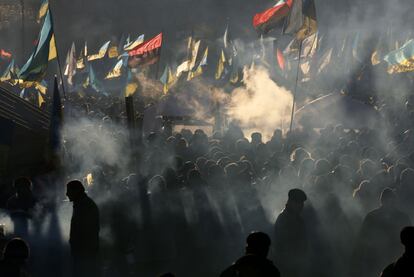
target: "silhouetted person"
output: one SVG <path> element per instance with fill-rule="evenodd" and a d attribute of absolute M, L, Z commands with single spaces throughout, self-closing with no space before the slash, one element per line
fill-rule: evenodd
<path fill-rule="evenodd" d="M 409 277 L 414 276 L 414 226 L 409 226 L 402 229 L 400 236 L 401 242 L 405 246 L 405 251 L 403 255 L 396 262 L 391 264 L 385 268 L 380 277 Z"/>
<path fill-rule="evenodd" d="M 28 277 L 31 275 L 26 271 L 25 266 L 26 262 L 29 257 L 29 248 L 25 241 L 19 238 L 14 238 L 7 243 L 3 252 L 3 259 L 0 263 L 0 276 L 9 277 Z"/>
<path fill-rule="evenodd" d="M 32 184 L 29 178 L 23 177 L 18 177 L 14 182 L 14 188 L 16 193 L 8 199 L 7 204 L 7 209 L 13 211 L 21 210 L 19 211 L 29 212 L 35 205 L 35 199 L 32 192 Z"/>
<path fill-rule="evenodd" d="M 280 277 L 280 272 L 274 265 L 267 257 L 271 243 L 271 241 L 268 235 L 262 232 L 253 232 L 247 237 L 246 242 L 245 256 L 244 256 L 239 259 L 231 266 L 222 272 L 220 276 L 223 277 Z"/>
<path fill-rule="evenodd" d="M 304 203 L 307 199 L 306 193 L 299 189 L 291 189 L 288 194 L 288 200 L 285 208 L 279 215 L 276 221 L 275 226 L 274 249 L 277 263 L 283 275 L 289 277 L 298 277 L 305 276 L 307 269 L 307 261 L 309 248 L 306 228 L 302 214 Z"/>
<path fill-rule="evenodd" d="M 383 265 L 388 261 L 397 258 L 400 252 L 397 239 L 399 232 L 403 227 L 411 224 L 408 216 L 397 208 L 397 198 L 393 190 L 386 188 L 381 195 L 381 206 L 367 214 L 363 222 L 358 238 L 354 256 L 355 273 L 361 276 L 378 276 Z"/>
<path fill-rule="evenodd" d="M 28 222 L 30 218 L 31 214 L 30 213 L 34 207 L 36 202 L 32 190 L 32 184 L 29 178 L 24 177 L 20 177 L 15 180 L 13 185 L 16 193 L 8 199 L 7 204 L 7 208 L 10 213 L 12 221 L 13 221 L 15 234 L 26 238 L 28 230 Z"/>
<path fill-rule="evenodd" d="M 86 195 L 85 190 L 81 182 L 77 180 L 72 180 L 67 185 L 67 192 L 66 194 L 71 202 L 73 202 L 73 213 L 71 221 L 70 237 L 69 241 L 71 249 L 71 253 L 73 260 L 73 276 L 98 276 L 98 261 L 99 239 L 99 231 L 100 227 L 99 222 L 99 211 L 94 201 Z"/>

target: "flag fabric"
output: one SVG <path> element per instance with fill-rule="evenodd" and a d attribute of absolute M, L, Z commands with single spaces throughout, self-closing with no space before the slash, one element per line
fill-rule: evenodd
<path fill-rule="evenodd" d="M 145 36 L 146 35 L 142 34 L 141 35 L 137 37 L 135 41 L 131 42 L 127 41 L 127 42 L 124 46 L 124 51 L 130 51 L 137 47 L 139 45 L 143 43 L 144 41 Z"/>
<path fill-rule="evenodd" d="M 45 101 L 43 97 L 41 92 L 39 90 L 38 92 L 38 104 L 39 108 L 41 108 L 43 103 L 45 103 Z"/>
<path fill-rule="evenodd" d="M 75 54 L 76 56 L 76 50 L 75 45 L 73 42 L 70 50 L 69 51 L 66 60 L 66 64 L 64 72 L 64 74 L 67 78 L 67 81 L 69 85 L 73 85 L 73 76 L 76 74 L 77 62 Z"/>
<path fill-rule="evenodd" d="M 321 74 L 327 67 L 330 64 L 333 53 L 333 48 L 331 48 L 325 52 L 322 56 L 320 60 L 320 63 L 317 70 L 317 74 Z"/>
<path fill-rule="evenodd" d="M 133 95 L 136 91 L 138 87 L 138 85 L 135 81 L 134 83 L 132 76 L 131 71 L 130 69 L 126 69 L 128 70 L 127 73 L 126 84 L 124 92 L 124 96 L 127 97 Z"/>
<path fill-rule="evenodd" d="M 0 58 L 4 60 L 10 60 L 12 58 L 12 54 L 9 52 L 3 49 L 0 49 Z"/>
<path fill-rule="evenodd" d="M 113 58 L 117 58 L 119 55 L 118 48 L 117 46 L 113 46 L 109 48 L 108 53 L 108 58 L 113 59 Z"/>
<path fill-rule="evenodd" d="M 163 91 L 166 95 L 172 86 L 176 81 L 177 80 L 172 73 L 171 69 L 167 64 L 165 68 L 165 69 L 160 79 L 160 80 L 163 85 Z"/>
<path fill-rule="evenodd" d="M 35 82 L 34 86 L 37 91 L 44 95 L 46 94 L 47 90 L 47 84 L 44 80 L 40 82 Z"/>
<path fill-rule="evenodd" d="M 362 59 L 359 54 L 361 45 L 361 36 L 359 32 L 355 35 L 354 41 L 353 39 L 352 50 L 352 55 L 354 59 L 360 62 L 362 62 Z"/>
<path fill-rule="evenodd" d="M 149 65 L 157 63 L 159 61 L 162 44 L 163 38 L 163 33 L 161 33 L 156 36 L 140 44 L 128 52 L 129 59 L 127 64 L 131 67 L 136 67 L 140 65 Z"/>
<path fill-rule="evenodd" d="M 84 50 L 81 50 L 81 52 L 77 60 L 76 61 L 76 69 L 77 69 L 81 70 L 85 68 L 85 59 Z"/>
<path fill-rule="evenodd" d="M 56 46 L 54 33 L 51 38 L 49 49 L 49 54 L 48 61 L 49 61 L 53 60 L 57 58 L 57 51 Z"/>
<path fill-rule="evenodd" d="M 122 59 L 118 61 L 113 68 L 107 75 L 105 78 L 106 79 L 111 79 L 120 77 L 122 75 L 122 71 L 123 61 Z"/>
<path fill-rule="evenodd" d="M 224 71 L 225 70 L 225 66 L 226 58 L 223 50 L 222 49 L 217 66 L 216 74 L 215 75 L 215 79 L 221 79 Z"/>
<path fill-rule="evenodd" d="M 108 41 L 102 45 L 98 53 L 87 56 L 87 60 L 90 61 L 92 61 L 104 58 L 108 50 L 110 43 L 110 41 Z M 85 45 L 85 49 L 87 49 L 86 43 Z M 86 51 L 85 56 L 87 52 L 87 50 L 84 50 Z"/>
<path fill-rule="evenodd" d="M 190 61 L 189 65 L 189 69 L 187 70 L 191 71 L 195 66 L 197 58 L 200 45 L 201 41 L 199 39 L 198 41 L 194 43 L 191 53 Z"/>
<path fill-rule="evenodd" d="M 187 60 L 183 62 L 177 67 L 176 73 L 176 77 L 179 78 L 182 74 L 184 72 L 190 71 L 189 70 L 191 60 Z"/>
<path fill-rule="evenodd" d="M 253 25 L 255 29 L 262 33 L 267 33 L 276 26 L 277 23 L 288 15 L 293 3 L 293 0 L 280 0 L 277 4 L 270 8 L 262 12 L 255 15 L 253 19 Z"/>
<path fill-rule="evenodd" d="M 89 64 L 89 86 L 97 92 L 100 93 L 107 94 L 105 90 L 103 85 L 102 84 L 96 77 L 95 71 L 94 70 L 92 66 L 92 65 Z"/>
<path fill-rule="evenodd" d="M 374 66 L 379 64 L 381 63 L 381 59 L 379 55 L 379 51 L 376 49 L 375 49 L 372 54 L 371 57 L 371 62 L 373 66 L 374 64 Z"/>
<path fill-rule="evenodd" d="M 23 88 L 20 93 L 19 96 L 20 98 L 24 98 L 25 96 L 25 88 Z"/>
<path fill-rule="evenodd" d="M 49 7 L 49 5 L 48 0 L 42 0 L 41 5 L 39 9 L 37 21 L 39 24 L 43 18 L 44 18 L 48 11 Z"/>
<path fill-rule="evenodd" d="M 209 50 L 208 46 L 205 50 L 201 60 L 200 61 L 200 62 L 196 69 L 190 72 L 188 81 L 199 76 L 202 75 L 203 71 L 203 67 L 207 65 L 208 53 Z"/>
<path fill-rule="evenodd" d="M 12 60 L 0 78 L 0 81 L 3 82 L 7 81 L 14 80 L 18 79 L 17 74 L 18 76 L 18 71 L 16 71 L 15 61 L 13 60 Z"/>
<path fill-rule="evenodd" d="M 305 38 L 302 43 L 302 51 L 301 56 L 304 58 L 312 58 L 316 52 L 318 45 L 318 33 L 315 33 Z"/>
<path fill-rule="evenodd" d="M 227 25 L 223 38 L 224 48 L 228 48 L 229 41 L 228 40 L 228 25 Z"/>
<path fill-rule="evenodd" d="M 285 64 L 286 66 L 285 59 L 283 53 L 280 49 L 277 49 L 276 52 L 277 60 L 279 68 L 283 71 L 285 70 Z"/>
<path fill-rule="evenodd" d="M 32 81 L 41 80 L 45 74 L 48 66 L 48 61 L 56 57 L 56 48 L 54 39 L 53 28 L 53 24 L 52 17 L 50 11 L 48 11 L 45 18 L 40 34 L 38 41 L 35 47 L 34 51 L 26 63 L 21 69 L 19 74 L 19 78 L 28 81 Z"/>
<path fill-rule="evenodd" d="M 412 39 L 407 42 L 400 48 L 396 50 L 392 51 L 385 56 L 384 59 L 388 64 L 388 72 L 391 74 L 395 73 L 410 72 L 414 71 L 414 39 Z"/>
<path fill-rule="evenodd" d="M 291 10 L 289 14 L 288 22 L 284 30 L 284 34 L 295 34 L 296 40 L 301 41 L 317 32 L 317 28 L 316 9 L 315 5 L 314 0 L 295 0 Z"/>
<path fill-rule="evenodd" d="M 294 0 L 291 7 L 287 20 L 285 24 L 285 27 L 283 31 L 286 34 L 294 34 L 298 32 L 303 25 L 303 1 L 301 0 Z"/>

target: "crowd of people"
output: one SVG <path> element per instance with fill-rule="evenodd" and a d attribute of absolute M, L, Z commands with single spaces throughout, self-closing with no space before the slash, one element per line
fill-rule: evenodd
<path fill-rule="evenodd" d="M 46 249 L 37 241 L 36 230 L 42 228 L 37 222 L 50 213 L 58 217 L 65 193 L 73 204 L 72 221 L 63 223 L 70 229 L 69 242 L 63 243 L 70 248 L 72 266 L 56 256 L 57 267 L 69 265 L 62 277 L 70 271 L 75 276 L 200 276 L 281 276 L 293 277 L 413 276 L 413 229 L 411 219 L 414 215 L 414 143 L 412 137 L 412 99 L 406 98 L 401 106 L 382 106 L 381 111 L 383 125 L 354 129 L 339 125 L 317 129 L 304 125 L 288 133 L 277 128 L 270 139 L 264 139 L 261 133 L 255 132 L 247 139 L 241 128 L 233 122 L 227 129 L 209 134 L 203 129 L 174 131 L 168 121 L 161 129 L 144 135 L 141 141 L 128 136 L 121 102 L 104 96 L 100 99 L 72 99 L 66 112 L 65 124 L 81 130 L 75 135 L 69 133 L 74 129 L 63 129 L 61 168 L 47 177 L 17 178 L 12 185 L 2 187 L 0 206 L 8 211 L 14 225 L 14 235 L 3 235 L 0 242 L 4 257 L 0 265 L 0 276 L 35 276 L 40 271 L 45 276 L 58 276 L 49 268 L 35 266 Z M 101 156 L 110 147 L 109 140 L 123 150 Z M 84 120 L 88 120 L 85 125 L 77 125 Z"/>

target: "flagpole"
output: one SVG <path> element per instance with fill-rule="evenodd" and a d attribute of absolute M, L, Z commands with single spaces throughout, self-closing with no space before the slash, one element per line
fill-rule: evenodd
<path fill-rule="evenodd" d="M 291 118 L 289 132 L 291 133 L 293 127 L 293 123 L 295 106 L 297 89 L 299 76 L 300 66 L 301 58 L 302 44 L 303 40 L 300 41 L 299 52 L 298 62 L 296 78 L 295 83 L 293 94 L 293 101 L 292 105 Z"/>
<path fill-rule="evenodd" d="M 163 29 L 161 30 L 162 36 L 162 44 L 159 51 L 160 51 L 159 54 L 159 59 L 157 63 L 156 70 L 155 78 L 156 80 L 158 79 L 159 71 L 160 64 L 161 60 L 162 51 L 163 45 L 165 41 L 164 31 Z"/>
<path fill-rule="evenodd" d="M 59 53 L 57 45 L 57 41 L 58 41 L 55 30 L 54 26 L 55 26 L 54 22 L 54 18 L 52 12 L 52 0 L 49 0 L 49 10 L 51 17 L 53 29 L 53 33 L 55 41 L 56 53 L 56 57 L 58 65 L 59 73 L 61 79 L 62 85 L 63 94 L 65 101 L 66 99 L 66 93 L 65 84 L 63 76 Z"/>
<path fill-rule="evenodd" d="M 22 39 L 22 46 L 21 44 L 22 50 L 22 60 L 24 59 L 25 51 L 25 10 L 24 0 L 22 0 L 20 1 L 21 7 L 21 19 L 22 23 L 21 27 L 22 27 L 21 31 Z"/>

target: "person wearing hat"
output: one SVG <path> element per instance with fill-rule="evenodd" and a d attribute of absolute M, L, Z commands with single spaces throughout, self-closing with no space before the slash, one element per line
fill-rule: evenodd
<path fill-rule="evenodd" d="M 308 238 L 304 220 L 302 216 L 302 212 L 304 207 L 304 203 L 307 199 L 305 192 L 300 189 L 291 189 L 288 194 L 288 200 L 284 210 L 279 215 L 274 226 L 274 252 L 276 261 L 283 276 L 296 277 L 303 277 L 307 271 L 308 249 Z"/>
<path fill-rule="evenodd" d="M 67 185 L 67 191 L 66 195 L 73 204 L 73 212 L 70 229 L 70 236 L 69 240 L 73 262 L 73 276 L 81 277 L 84 276 L 98 276 L 98 262 L 99 240 L 99 231 L 100 227 L 99 222 L 99 211 L 97 206 L 93 200 L 86 194 L 83 184 L 78 180 L 72 180 Z"/>
<path fill-rule="evenodd" d="M 414 262 L 413 264 L 414 258 L 414 226 L 408 226 L 403 228 L 400 234 L 400 239 L 405 248 L 404 254 L 395 262 L 386 267 L 382 273 L 380 277 L 403 277 L 414 276 Z"/>
<path fill-rule="evenodd" d="M 262 232 L 253 232 L 247 237 L 246 242 L 245 255 L 239 259 L 232 265 L 221 273 L 220 277 L 234 277 L 238 276 L 261 277 L 280 277 L 280 273 L 278 269 L 267 257 L 271 243 L 271 241 L 268 235 Z"/>

